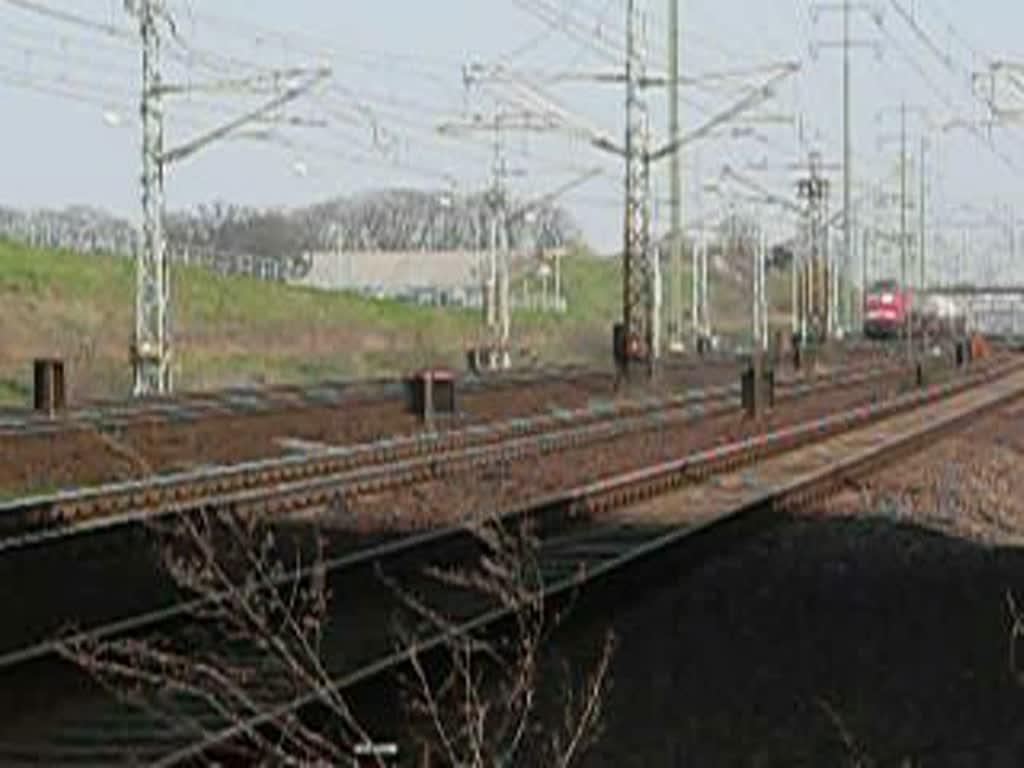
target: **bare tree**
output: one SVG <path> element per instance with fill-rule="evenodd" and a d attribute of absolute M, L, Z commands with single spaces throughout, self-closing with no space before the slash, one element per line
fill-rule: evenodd
<path fill-rule="evenodd" d="M 1018 685 L 1024 686 L 1024 668 L 1022 668 L 1020 647 L 1024 634 L 1024 617 L 1017 603 L 1017 599 L 1012 592 L 1008 590 L 1005 595 L 1005 599 L 1010 623 L 1007 657 L 1009 671 Z"/>
<path fill-rule="evenodd" d="M 845 719 L 838 709 L 828 701 L 818 697 L 817 702 L 819 707 L 830 722 L 836 733 L 842 742 L 846 757 L 846 765 L 850 768 L 871 768 L 876 764 L 864 747 L 852 732 Z"/>
<path fill-rule="evenodd" d="M 26 212 L 0 207 L 0 235 L 34 246 L 65 249 L 82 253 L 106 253 L 131 254 L 136 240 L 136 232 L 130 221 L 115 217 L 104 211 L 86 206 L 74 206 L 59 210 L 42 209 Z"/>
<path fill-rule="evenodd" d="M 162 561 L 190 607 L 193 620 L 186 631 L 152 637 L 98 640 L 86 633 L 73 635 L 61 645 L 64 656 L 81 665 L 115 693 L 146 709 L 182 735 L 200 740 L 226 725 L 240 728 L 246 738 L 242 750 L 251 757 L 288 765 L 337 765 L 350 758 L 343 745 L 367 741 L 367 733 L 334 685 L 322 659 L 322 642 L 329 601 L 323 564 L 323 539 L 314 535 L 312 561 L 303 564 L 303 546 L 290 547 L 294 555 L 286 560 L 271 528 L 253 518 L 222 510 L 181 516 L 160 531 Z M 273 714 L 280 704 L 315 692 L 330 714 L 323 726 L 312 727 L 291 711 Z M 258 728 L 248 725 L 257 717 L 268 721 Z"/>
<path fill-rule="evenodd" d="M 142 638 L 98 639 L 86 633 L 70 635 L 61 645 L 62 654 L 91 673 L 111 691 L 146 709 L 189 740 L 201 740 L 226 727 L 236 727 L 244 743 L 230 745 L 246 759 L 288 765 L 339 765 L 350 759 L 352 747 L 372 741 L 356 714 L 334 684 L 322 648 L 330 600 L 321 534 L 307 529 L 301 540 L 287 541 L 264 522 L 226 509 L 181 516 L 157 530 L 160 557 L 190 610 L 186 629 Z M 508 611 L 513 620 L 505 642 L 488 641 L 434 607 L 403 592 L 401 602 L 429 620 L 432 636 L 443 635 L 442 655 L 452 663 L 442 681 L 432 680 L 418 645 L 424 636 L 403 636 L 410 649 L 415 690 L 410 702 L 425 728 L 417 739 L 452 766 L 507 766 L 518 754 L 544 754 L 543 765 L 572 766 L 596 737 L 612 649 L 611 637 L 581 694 L 567 701 L 562 725 L 539 747 L 536 706 L 540 653 L 548 632 L 534 539 L 522 533 L 510 533 L 494 522 L 472 528 L 488 550 L 473 569 L 433 571 L 444 583 L 470 589 Z M 309 722 L 281 704 L 312 697 L 318 699 L 329 715 Z"/>
<path fill-rule="evenodd" d="M 579 690 L 574 690 L 566 669 L 562 689 L 565 695 L 559 724 L 546 722 L 538 700 L 544 677 L 542 655 L 550 635 L 559 622 L 547 605 L 538 553 L 540 544 L 527 523 L 508 528 L 496 520 L 486 520 L 470 527 L 484 552 L 473 568 L 430 569 L 429 574 L 440 584 L 483 597 L 492 610 L 505 612 L 513 626 L 502 642 L 488 636 L 487 627 L 470 631 L 419 597 L 393 584 L 405 605 L 426 628 L 425 633 L 401 632 L 403 646 L 409 649 L 413 672 L 406 686 L 410 712 L 420 725 L 421 749 L 443 765 L 470 768 L 488 768 L 492 766 L 539 765 L 566 768 L 577 764 L 599 736 L 604 698 L 614 646 L 614 636 L 607 633 L 600 656 Z M 438 672 L 425 662 L 418 639 L 424 637 L 445 636 Z"/>

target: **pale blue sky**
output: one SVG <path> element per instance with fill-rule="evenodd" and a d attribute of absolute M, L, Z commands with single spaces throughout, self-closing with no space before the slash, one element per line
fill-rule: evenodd
<path fill-rule="evenodd" d="M 167 181 L 168 203 L 175 208 L 219 198 L 258 205 L 297 204 L 377 186 L 403 184 L 436 189 L 446 173 L 466 192 L 485 184 L 491 163 L 485 135 L 464 143 L 439 140 L 432 131 L 439 121 L 489 107 L 485 96 L 463 91 L 460 64 L 510 54 L 510 68 L 604 70 L 614 65 L 561 31 L 549 31 L 526 7 L 548 6 L 566 10 L 594 34 L 599 30 L 620 45 L 625 0 L 379 0 L 369 3 L 317 0 L 171 0 L 181 36 L 192 52 L 168 42 L 170 76 L 195 81 L 247 73 L 246 65 L 293 66 L 329 61 L 334 71 L 331 87 L 294 106 L 290 114 L 330 121 L 329 128 L 286 128 L 282 136 L 292 143 L 222 142 L 171 171 Z M 138 138 L 137 107 L 138 60 L 121 0 L 33 0 L 124 30 L 125 38 L 38 16 L 0 0 L 0 203 L 24 207 L 89 202 L 137 219 Z M 858 50 L 854 68 L 856 178 L 891 170 L 893 145 L 877 143 L 898 126 L 891 113 L 876 121 L 876 110 L 904 99 L 927 106 L 940 123 L 955 114 L 978 117 L 982 112 L 967 90 L 967 71 L 987 65 L 987 57 L 1024 59 L 1018 31 L 1024 27 L 1024 4 L 1008 1 L 916 0 L 919 22 L 937 48 L 951 57 L 949 70 L 898 15 L 892 0 L 873 4 L 886 12 L 881 29 L 865 13 L 856 15 L 855 37 L 885 42 L 884 57 Z M 801 116 L 828 158 L 840 160 L 841 114 L 840 58 L 836 50 L 809 57 L 809 40 L 838 37 L 840 16 L 826 13 L 814 25 L 805 0 L 682 0 L 684 72 L 692 73 L 800 59 L 804 70 L 764 112 Z M 598 165 L 607 173 L 564 199 L 595 243 L 614 249 L 621 230 L 620 164 L 564 137 L 511 136 L 512 164 L 527 173 L 512 182 L 521 194 L 535 194 L 562 184 L 580 169 Z M 1020 170 L 1013 171 L 964 131 L 949 132 L 934 149 L 938 172 L 933 179 L 935 202 L 1017 200 L 1024 171 L 1024 129 L 997 134 L 997 144 Z M 793 161 L 803 152 L 792 127 L 767 126 L 761 140 L 718 138 L 700 145 L 699 169 L 712 177 L 725 161 L 739 166 L 765 158 L 771 166 Z M 622 132 L 622 91 L 614 85 L 552 85 L 558 102 L 617 136 Z M 256 101 L 204 95 L 168 103 L 170 145 Z M 686 92 L 685 123 L 692 127 L 736 96 L 707 88 Z M 665 51 L 665 0 L 650 0 L 653 67 Z M 758 173 L 765 185 L 788 195 L 792 173 Z M 657 135 L 665 136 L 664 98 L 656 98 L 653 113 Z M 373 144 L 370 112 L 390 155 Z M 663 171 L 658 177 L 658 193 L 667 193 Z M 915 0 L 897 0 L 909 10 Z"/>

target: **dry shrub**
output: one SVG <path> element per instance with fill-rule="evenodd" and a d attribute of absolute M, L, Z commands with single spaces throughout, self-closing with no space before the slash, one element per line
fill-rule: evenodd
<path fill-rule="evenodd" d="M 318 531 L 305 529 L 308 538 L 286 543 L 264 522 L 223 509 L 181 515 L 156 530 L 160 557 L 189 611 L 184 627 L 145 636 L 99 637 L 87 632 L 67 636 L 60 646 L 62 655 L 85 669 L 110 691 L 156 716 L 167 728 L 190 742 L 202 742 L 230 727 L 239 737 L 229 745 L 241 760 L 286 765 L 342 765 L 350 761 L 352 747 L 372 741 L 325 664 L 322 644 L 327 621 L 345 621 L 346 617 L 330 614 L 323 540 Z M 535 539 L 524 531 L 510 533 L 494 522 L 472 528 L 487 552 L 472 568 L 431 571 L 439 583 L 476 593 L 511 616 L 511 628 L 502 641 L 487 638 L 406 590 L 397 592 L 402 605 L 413 610 L 430 638 L 441 638 L 440 649 L 449 670 L 440 680 L 427 671 L 421 651 L 423 632 L 401 634 L 399 643 L 412 659 L 409 700 L 424 727 L 415 738 L 446 765 L 483 766 L 522 764 L 519 755 L 543 755 L 540 765 L 573 766 L 599 733 L 601 703 L 612 652 L 611 637 L 582 691 L 568 699 L 559 725 L 540 723 L 536 706 L 541 649 L 555 623 L 548 625 Z M 306 721 L 290 703 L 315 699 L 328 716 Z"/>
<path fill-rule="evenodd" d="M 506 611 L 513 628 L 500 640 L 490 636 L 484 629 L 468 631 L 407 589 L 392 584 L 422 631 L 402 630 L 403 646 L 410 649 L 413 673 L 406 682 L 408 706 L 421 735 L 421 747 L 429 764 L 436 759 L 441 765 L 471 768 L 512 765 L 538 765 L 566 768 L 578 764 L 600 734 L 604 694 L 609 683 L 609 669 L 614 650 L 614 637 L 607 633 L 600 656 L 579 689 L 574 689 L 565 670 L 560 723 L 544 723 L 537 696 L 543 682 L 542 651 L 550 634 L 560 622 L 546 604 L 538 552 L 539 542 L 526 522 L 508 528 L 493 520 L 473 525 L 472 530 L 484 552 L 472 568 L 432 569 L 429 574 L 441 585 L 481 596 L 494 611 Z M 446 635 L 439 672 L 426 662 L 416 637 Z"/>

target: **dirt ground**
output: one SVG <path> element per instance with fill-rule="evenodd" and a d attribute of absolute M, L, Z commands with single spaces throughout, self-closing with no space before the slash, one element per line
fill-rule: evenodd
<path fill-rule="evenodd" d="M 404 401 L 370 399 L 336 406 L 301 406 L 254 413 L 206 413 L 186 418 L 140 420 L 126 426 L 93 428 L 77 423 L 50 433 L 0 434 L 0 497 L 13 497 L 24 494 L 128 480 L 164 472 L 183 471 L 210 464 L 223 464 L 280 456 L 287 452 L 280 441 L 287 439 L 334 445 L 344 445 L 423 431 L 424 426 Z M 739 383 L 739 362 L 724 356 L 709 363 L 682 358 L 666 366 L 653 386 L 644 383 L 634 389 L 617 387 L 612 369 L 591 369 L 570 380 L 542 379 L 531 383 L 469 391 L 457 395 L 459 415 L 453 420 L 436 424 L 438 428 L 455 428 L 498 420 L 527 417 L 619 399 L 674 395 L 705 387 Z M 838 365 L 885 360 L 887 350 L 853 346 L 833 351 L 833 360 L 818 367 L 823 374 Z M 781 378 L 795 376 L 785 360 L 776 369 Z"/>
<path fill-rule="evenodd" d="M 1024 606 L 1024 410 L 1007 410 L 902 465 L 891 468 L 822 508 L 800 514 L 646 594 L 635 593 L 629 605 L 615 610 L 611 628 L 619 639 L 606 706 L 604 734 L 584 766 L 1024 766 L 1024 677 L 1017 674 L 1010 657 L 1014 618 L 1008 595 Z M 599 618 L 581 634 L 561 640 L 554 654 L 579 666 L 609 627 Z"/>
<path fill-rule="evenodd" d="M 285 455 L 281 439 L 296 439 L 328 445 L 345 445 L 424 431 L 425 426 L 404 400 L 394 399 L 357 401 L 339 406 L 302 406 L 251 414 L 243 413 L 208 414 L 190 421 L 150 419 L 116 429 L 91 429 L 83 425 L 50 433 L 0 435 L 0 495 L 14 496 L 21 493 L 128 480 L 162 472 L 186 470 L 209 464 L 225 464 Z M 732 383 L 738 379 L 737 366 L 729 360 L 710 367 L 681 367 L 667 374 L 655 390 L 632 393 L 617 392 L 611 371 L 590 370 L 571 379 L 544 379 L 512 386 L 490 387 L 458 395 L 458 417 L 435 424 L 440 429 L 465 427 L 474 424 L 545 414 L 558 410 L 586 407 L 591 402 L 605 402 L 626 396 L 668 395 L 697 388 Z"/>
<path fill-rule="evenodd" d="M 519 457 L 516 461 L 430 481 L 353 499 L 344 512 L 346 521 L 354 514 L 368 530 L 383 524 L 391 528 L 423 528 L 471 517 L 497 503 L 500 508 L 511 508 L 535 499 L 627 472 L 633 471 L 790 426 L 807 422 L 899 395 L 901 380 L 870 382 L 838 391 L 779 402 L 773 411 L 756 421 L 736 412 L 723 413 L 667 429 L 654 424 L 649 429 L 630 432 L 595 444 L 585 444 L 550 454 Z M 322 520 L 333 525 L 334 512 L 329 509 Z"/>

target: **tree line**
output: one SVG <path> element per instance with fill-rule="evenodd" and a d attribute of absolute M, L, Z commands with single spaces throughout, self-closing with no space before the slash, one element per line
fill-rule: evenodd
<path fill-rule="evenodd" d="M 338 198 L 300 208 L 258 208 L 221 201 L 167 214 L 164 223 L 172 258 L 180 258 L 187 250 L 281 261 L 286 272 L 298 270 L 308 254 L 319 251 L 393 251 L 468 250 L 489 248 L 494 207 L 487 194 L 456 197 L 436 192 L 396 189 Z M 60 248 L 86 253 L 133 254 L 139 243 L 139 230 L 132 222 L 96 208 L 76 206 L 57 210 L 22 211 L 0 207 L 0 235 L 39 247 Z M 507 239 L 511 248 L 550 248 L 564 246 L 580 238 L 579 229 L 567 210 L 552 204 L 535 206 L 526 216 L 516 201 L 508 202 Z"/>

